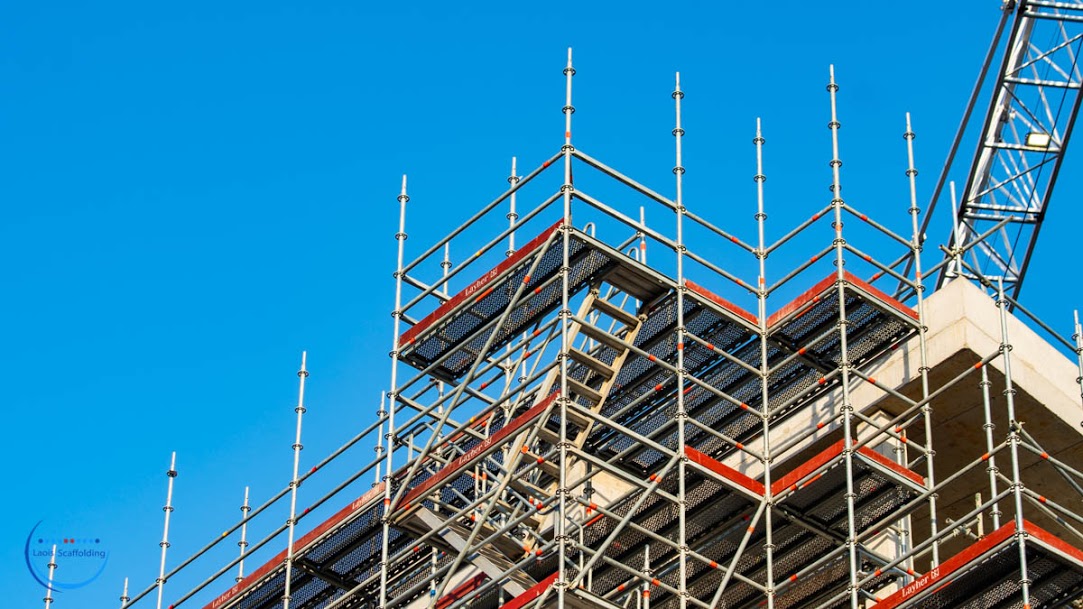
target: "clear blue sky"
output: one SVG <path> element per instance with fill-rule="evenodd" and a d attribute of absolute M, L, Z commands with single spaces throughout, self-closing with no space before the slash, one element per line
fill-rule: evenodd
<path fill-rule="evenodd" d="M 24 566 L 24 542 L 37 522 L 48 535 L 95 541 L 110 554 L 103 575 L 88 586 L 60 594 L 55 608 L 115 607 L 125 575 L 138 591 L 156 578 L 169 451 L 178 451 L 171 566 L 237 519 L 244 485 L 258 504 L 284 486 L 290 475 L 298 363 L 307 348 L 311 372 L 302 466 L 306 469 L 374 418 L 378 394 L 387 384 L 398 186 L 402 173 L 410 173 L 409 246 L 414 254 L 503 189 L 512 154 L 527 168 L 539 163 L 562 144 L 564 49 L 576 48 L 576 145 L 664 193 L 672 193 L 672 85 L 678 69 L 684 83 L 689 206 L 717 219 L 732 216 L 734 232 L 753 237 L 753 121 L 761 116 L 768 140 L 768 207 L 775 236 L 829 200 L 827 68 L 837 65 L 847 198 L 906 227 L 904 112 L 913 112 L 922 202 L 926 201 L 998 18 L 1000 0 L 937 4 L 781 1 L 759 9 L 756 3 L 553 3 L 290 3 L 270 2 L 6 2 L 0 6 L 0 254 L 8 262 L 3 282 L 0 366 L 4 371 L 6 477 L 0 507 L 0 580 L 13 605 L 37 607 L 44 592 Z M 1070 334 L 1071 309 L 1083 303 L 1072 247 L 1079 242 L 1080 154 L 1070 154 L 1023 297 L 1051 323 Z M 211 570 L 207 567 L 168 585 L 167 603 Z M 373 454 L 367 446 L 342 466 L 355 467 Z M 59 571 L 71 581 L 82 566 Z"/>

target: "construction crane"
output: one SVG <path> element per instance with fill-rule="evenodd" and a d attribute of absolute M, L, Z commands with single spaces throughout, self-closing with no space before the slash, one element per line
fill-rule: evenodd
<path fill-rule="evenodd" d="M 1005 0 L 1003 13 L 930 201 L 921 232 L 924 238 L 936 208 L 947 197 L 951 206 L 952 227 L 944 249 L 944 260 L 937 268 L 936 288 L 958 275 L 988 285 L 999 280 L 1013 299 L 1018 296 L 1032 257 L 1080 107 L 1081 75 L 1079 61 L 1083 45 L 1083 1 Z M 980 136 L 969 164 L 959 154 L 961 144 L 980 128 Z M 973 113 L 976 105 L 987 98 L 989 108 L 979 122 Z M 999 51 L 1002 57 L 1000 69 L 990 79 L 990 69 Z M 962 191 L 956 192 L 957 180 Z"/>

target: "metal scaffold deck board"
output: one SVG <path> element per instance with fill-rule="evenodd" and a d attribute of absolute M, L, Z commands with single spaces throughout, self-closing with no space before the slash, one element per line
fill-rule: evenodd
<path fill-rule="evenodd" d="M 745 444 L 762 433 L 760 376 L 754 371 L 760 367 L 759 332 L 752 323 L 757 318 L 688 281 L 689 292 L 685 299 L 685 327 L 701 340 L 684 346 L 684 361 L 689 375 L 725 393 L 730 400 L 699 384 L 686 386 L 685 409 L 699 422 Z M 781 421 L 838 384 L 831 374 L 841 363 L 841 343 L 837 329 L 838 292 L 836 276 L 828 277 L 770 318 L 767 325 L 770 396 L 769 421 Z M 608 399 L 603 414 L 630 429 L 669 447 L 676 447 L 675 412 L 676 375 L 657 362 L 675 363 L 678 347 L 671 331 L 676 319 L 676 298 L 672 293 L 650 310 L 636 345 L 647 355 L 637 354 L 626 363 Z M 857 278 L 845 273 L 843 286 L 848 314 L 846 330 L 850 364 L 859 365 L 881 356 L 916 333 L 914 312 Z M 619 431 L 608 429 L 592 436 L 589 444 L 597 454 L 618 458 L 617 463 L 633 471 L 648 471 L 657 466 L 663 456 Z M 692 429 L 686 440 L 687 444 L 719 458 L 736 450 L 733 445 L 705 432 Z"/>
<path fill-rule="evenodd" d="M 483 275 L 402 334 L 399 339 L 401 359 L 420 370 L 440 361 L 431 374 L 453 382 L 467 371 L 486 341 L 485 327 L 500 316 L 510 304 L 517 288 L 525 283 L 529 288 L 493 341 L 491 351 L 500 348 L 558 307 L 561 301 L 562 289 L 559 277 L 563 254 L 558 232 L 563 224 L 558 222 L 536 237 L 510 257 Z M 596 281 L 606 278 L 639 300 L 649 300 L 666 291 L 654 272 L 581 232 L 571 228 L 569 238 L 569 294 L 574 294 Z M 533 275 L 527 275 L 537 256 L 541 256 Z"/>
<path fill-rule="evenodd" d="M 1015 522 L 1006 524 L 875 605 L 875 609 L 930 609 L 948 607 L 955 609 L 982 609 L 1023 606 L 1020 585 L 1020 538 L 1024 539 L 1031 609 L 1070 607 L 1083 591 L 1083 552 L 1024 519 L 1022 529 L 1017 531 Z"/>
<path fill-rule="evenodd" d="M 780 568 L 777 607 L 806 607 L 816 598 L 832 596 L 848 583 L 848 566 L 843 548 L 846 511 L 840 488 L 845 486 L 842 445 L 838 442 L 771 485 L 781 497 L 775 520 L 776 565 Z M 764 485 L 690 448 L 686 455 L 703 473 L 689 473 L 686 510 L 689 546 L 714 561 L 713 566 L 690 560 L 687 583 L 691 595 L 708 603 L 720 584 L 726 568 L 734 558 L 764 490 Z M 866 531 L 921 492 L 922 477 L 863 447 L 854 452 L 859 532 Z M 624 529 L 606 551 L 604 556 L 626 566 L 641 558 L 648 543 L 655 577 L 673 586 L 677 553 L 672 548 L 654 541 L 643 530 L 676 540 L 677 507 L 656 496 L 649 496 L 635 513 L 636 528 Z M 595 593 L 615 604 L 622 595 L 639 590 L 624 570 L 611 566 L 595 568 L 591 579 Z M 746 577 L 759 577 L 766 561 L 760 549 L 765 540 L 762 522 L 756 524 L 744 554 L 738 558 L 736 572 Z M 586 545 L 595 547 L 612 532 L 615 518 L 623 517 L 636 501 L 634 496 L 609 508 L 612 517 L 594 519 L 586 528 Z M 760 603 L 754 589 L 734 578 L 721 598 L 723 607 L 756 607 Z M 512 601 L 518 607 L 532 607 L 552 581 L 552 576 Z M 651 606 L 671 608 L 678 605 L 678 599 L 663 589 L 654 589 Z M 889 572 L 878 575 L 863 588 L 871 593 L 896 580 L 900 573 Z M 862 562 L 870 571 L 887 563 L 883 559 L 865 551 Z M 678 481 L 669 476 L 660 487 L 674 493 Z M 832 559 L 817 567 L 814 563 L 830 553 Z M 555 606 L 552 593 L 542 606 Z"/>
<path fill-rule="evenodd" d="M 299 568 L 292 575 L 293 597 L 297 607 L 315 606 L 340 594 L 340 586 L 351 581 L 356 586 L 356 578 L 365 576 L 379 567 L 365 564 L 373 556 L 378 556 L 380 530 L 379 521 L 384 490 L 380 484 L 299 539 L 295 544 L 295 563 L 308 565 L 309 569 Z M 279 554 L 207 605 L 204 609 L 224 609 L 228 608 L 257 609 L 280 605 L 284 587 L 286 550 Z M 335 580 L 337 584 L 330 583 L 329 579 Z"/>

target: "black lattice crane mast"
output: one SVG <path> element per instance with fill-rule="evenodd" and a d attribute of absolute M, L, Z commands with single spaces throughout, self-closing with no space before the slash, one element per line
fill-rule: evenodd
<path fill-rule="evenodd" d="M 1057 179 L 1080 106 L 1081 74 L 1079 60 L 1083 45 L 1083 1 L 1007 0 L 1003 6 L 1003 14 L 937 184 L 921 231 L 924 236 L 937 203 L 947 198 L 952 207 L 952 227 L 936 284 L 938 288 L 948 279 L 960 275 L 987 285 L 1000 279 L 1013 299 L 1019 294 Z M 981 98 L 988 96 L 988 109 L 980 123 L 980 138 L 968 167 L 957 155 L 961 143 L 979 124 L 972 113 Z M 1001 67 L 990 80 L 988 72 L 999 49 L 1002 55 Z M 962 189 L 956 198 L 955 179 Z"/>

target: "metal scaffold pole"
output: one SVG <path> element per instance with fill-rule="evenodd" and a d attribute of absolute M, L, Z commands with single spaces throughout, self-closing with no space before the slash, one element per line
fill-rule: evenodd
<path fill-rule="evenodd" d="M 163 597 L 163 590 L 166 580 L 165 571 L 167 552 L 170 545 L 169 538 L 169 534 L 170 516 L 173 511 L 172 500 L 173 495 L 174 481 L 177 475 L 176 466 L 176 452 L 173 452 L 171 458 L 171 464 L 167 474 L 168 480 L 167 499 L 166 504 L 163 508 L 164 516 L 164 524 L 163 537 L 160 543 L 161 550 L 160 569 L 158 578 L 156 579 L 157 589 L 157 609 L 161 609 Z"/>
<path fill-rule="evenodd" d="M 572 115 L 575 110 L 572 104 L 572 82 L 575 72 L 572 61 L 572 49 L 568 48 L 567 64 L 564 72 L 566 83 L 566 100 L 562 109 L 565 119 L 564 143 L 562 150 L 564 161 L 564 182 L 561 188 L 563 200 L 561 289 L 561 319 L 560 323 L 561 343 L 559 356 L 560 394 L 558 399 L 560 416 L 559 449 L 560 470 L 558 475 L 556 532 L 558 567 L 558 574 L 556 584 L 558 609 L 564 609 L 569 581 L 567 573 L 568 548 L 567 521 L 569 516 L 568 505 L 568 447 L 569 443 L 567 421 L 570 398 L 568 394 L 568 354 L 570 347 L 570 326 L 573 314 L 570 308 L 570 238 L 572 227 L 572 163 L 574 148 L 572 144 Z"/>
<path fill-rule="evenodd" d="M 841 413 L 843 429 L 843 451 L 846 475 L 847 531 L 846 544 L 850 561 L 849 592 L 852 609 L 859 609 L 858 563 L 856 533 L 853 446 L 856 440 L 850 382 L 851 373 L 847 341 L 848 324 L 845 287 L 846 278 L 844 263 L 843 210 L 844 202 L 841 191 L 839 145 L 838 131 L 840 127 L 837 114 L 837 87 L 833 64 L 830 68 L 830 81 L 827 88 L 830 95 L 831 109 L 831 120 L 829 124 L 832 138 L 832 158 L 830 165 L 832 170 L 831 201 L 834 217 L 834 240 L 838 309 L 838 327 L 840 350 L 839 366 L 841 379 Z"/>
<path fill-rule="evenodd" d="M 374 450 L 376 454 L 375 460 L 379 463 L 381 460 L 383 451 L 384 421 L 387 415 L 386 406 L 386 392 L 380 391 L 380 405 L 377 413 L 379 424 L 377 435 L 377 442 Z M 372 484 L 373 488 L 379 485 L 381 478 L 381 469 L 378 464 L 374 469 L 374 480 Z"/>
<path fill-rule="evenodd" d="M 918 318 L 919 360 L 919 371 L 922 387 L 922 398 L 925 402 L 921 409 L 924 422 L 926 473 L 928 488 L 936 488 L 934 464 L 932 406 L 928 399 L 930 394 L 925 315 L 924 279 L 921 260 L 922 244 L 918 220 L 920 212 L 917 203 L 916 176 L 918 172 L 915 166 L 913 142 L 916 136 L 912 128 L 910 114 L 906 113 L 906 130 L 904 136 L 907 143 L 908 166 L 906 173 L 909 182 L 911 227 L 912 231 L 911 239 L 914 273 L 915 299 Z M 936 493 L 931 493 L 929 497 L 930 519 L 930 534 L 935 539 L 938 531 Z M 935 568 L 939 563 L 939 542 L 934 542 L 932 548 L 932 563 Z M 910 543 L 908 538 L 905 542 L 908 548 Z M 907 563 L 912 567 L 912 559 Z"/>
<path fill-rule="evenodd" d="M 397 262 L 395 276 L 395 306 L 392 313 L 393 323 L 392 359 L 390 385 L 391 389 L 388 395 L 387 431 L 385 435 L 386 445 L 386 457 L 383 499 L 380 575 L 379 600 L 379 609 L 387 609 L 387 595 L 389 558 L 390 514 L 393 492 L 393 457 L 395 449 L 395 414 L 398 395 L 397 377 L 400 328 L 402 317 L 402 295 L 405 241 L 407 237 L 405 227 L 406 205 L 409 200 L 407 193 L 407 176 L 403 175 L 401 192 L 397 199 L 399 203 L 399 228 L 395 236 L 397 243 Z"/>
<path fill-rule="evenodd" d="M 1014 500 L 1014 515 L 1015 535 L 1018 545 L 1021 599 L 1024 607 L 1030 607 L 1030 580 L 1028 574 L 1027 537 L 1023 511 L 1024 486 L 1021 477 L 1021 468 L 1019 452 L 1019 445 L 1021 441 L 1022 422 L 1018 420 L 1015 405 L 1016 391 L 1012 374 L 1012 347 L 1008 335 L 1007 308 L 1009 304 L 1006 296 L 1002 279 L 998 278 L 997 285 L 996 304 L 999 310 L 1001 344 L 1000 349 L 1002 359 L 1005 388 L 1003 392 L 1009 426 L 1008 441 L 1012 467 L 1011 490 Z"/>
<path fill-rule="evenodd" d="M 516 198 L 517 192 L 513 191 L 509 198 L 509 211 L 506 217 L 509 222 L 508 248 L 506 252 L 507 257 L 511 256 L 516 252 L 515 243 L 515 233 L 514 229 L 519 218 L 516 208 Z M 517 174 L 517 161 L 516 157 L 512 157 L 511 166 L 511 172 L 507 180 L 513 189 L 521 179 Z M 448 290 L 446 284 L 443 289 Z"/>
<path fill-rule="evenodd" d="M 773 609 L 775 584 L 774 563 L 773 499 L 771 466 L 772 460 L 772 447 L 770 437 L 770 394 L 768 348 L 766 265 L 765 224 L 767 217 L 765 210 L 764 183 L 766 179 L 763 164 L 763 147 L 767 141 L 762 134 L 761 119 L 756 120 L 756 134 L 753 140 L 756 151 L 756 172 L 754 179 L 756 187 L 757 210 L 755 217 L 757 228 L 757 248 L 755 253 L 758 264 L 757 293 L 757 317 L 759 340 L 759 376 L 761 407 L 760 414 L 763 433 L 762 442 L 763 446 L 764 496 L 762 500 L 765 534 L 765 582 L 768 609 Z M 749 527 L 756 526 L 754 522 Z"/>
<path fill-rule="evenodd" d="M 50 558 L 48 565 L 48 576 L 46 588 L 46 595 L 43 600 L 45 609 L 50 609 L 53 602 L 53 596 L 52 598 L 54 576 L 57 565 L 56 561 L 57 545 L 53 543 Z"/>
<path fill-rule="evenodd" d="M 988 474 L 990 490 L 990 496 L 994 498 L 999 497 L 998 481 L 999 471 L 996 465 L 995 445 L 993 434 L 995 427 L 993 421 L 990 394 L 991 383 L 988 374 L 988 366 L 982 366 L 980 386 L 982 391 L 984 420 L 983 427 L 985 432 L 987 461 L 986 469 Z M 992 525 L 994 530 L 999 528 L 1002 512 L 999 505 L 999 501 L 995 501 L 991 507 Z"/>
<path fill-rule="evenodd" d="M 244 557 L 248 546 L 247 537 L 248 516 L 251 509 L 249 502 L 249 487 L 245 486 L 244 501 L 240 509 L 242 514 L 241 538 L 238 544 L 240 556 L 239 555 L 238 573 L 234 580 L 239 583 L 244 579 Z"/>
<path fill-rule="evenodd" d="M 1080 388 L 1080 396 L 1083 401 L 1083 325 L 1080 323 L 1078 310 L 1073 311 L 1074 321 L 1074 331 L 1072 338 L 1074 343 L 1077 362 L 1077 366 L 1079 374 L 1076 381 Z M 1083 427 L 1083 421 L 1079 424 Z"/>
<path fill-rule="evenodd" d="M 678 71 L 675 80 L 675 89 L 672 95 L 675 105 L 675 165 L 673 169 L 675 178 L 676 258 L 676 302 L 677 402 L 677 447 L 679 459 L 677 464 L 678 486 L 678 566 L 679 580 L 678 584 L 679 604 L 681 609 L 687 608 L 688 598 L 687 586 L 688 554 L 686 512 L 686 429 L 688 413 L 685 408 L 685 367 L 684 350 L 686 339 L 685 332 L 684 301 L 686 288 L 684 284 L 684 256 L 686 249 L 684 244 L 683 219 L 686 210 L 683 201 L 683 176 L 685 172 L 682 159 L 682 144 L 684 132 L 681 120 L 681 105 L 684 95 L 680 85 L 680 75 Z"/>
<path fill-rule="evenodd" d="M 283 604 L 283 609 L 289 609 L 291 598 L 291 580 L 294 557 L 294 547 L 296 518 L 297 495 L 299 484 L 299 465 L 300 453 L 303 448 L 301 440 L 303 415 L 306 411 L 304 400 L 305 382 L 309 374 L 306 367 L 307 359 L 307 352 L 303 350 L 300 370 L 297 374 L 299 378 L 299 385 L 298 402 L 295 408 L 296 416 L 296 426 L 295 441 L 292 446 L 294 455 L 293 464 L 293 472 L 290 484 L 291 493 L 290 514 L 288 522 L 287 547 L 285 567 L 284 593 L 282 598 Z"/>

